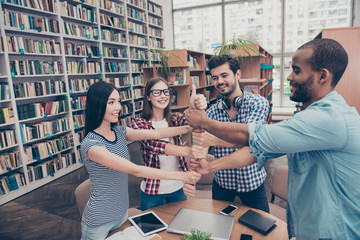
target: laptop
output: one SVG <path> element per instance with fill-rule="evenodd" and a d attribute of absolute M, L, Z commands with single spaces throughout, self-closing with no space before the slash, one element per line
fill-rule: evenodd
<path fill-rule="evenodd" d="M 212 234 L 211 239 L 218 240 L 229 240 L 231 235 L 234 223 L 234 216 L 226 216 L 221 214 L 213 213 L 181 208 L 175 216 L 166 231 L 171 233 L 184 234 L 190 234 L 192 229 L 197 229 L 202 231 L 207 232 Z"/>

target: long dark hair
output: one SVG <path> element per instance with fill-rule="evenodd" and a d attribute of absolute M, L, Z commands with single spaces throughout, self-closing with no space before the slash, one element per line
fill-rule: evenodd
<path fill-rule="evenodd" d="M 91 131 L 99 127 L 103 120 L 104 115 L 106 110 L 108 98 L 114 90 L 118 90 L 111 84 L 106 82 L 100 81 L 101 82 L 94 83 L 89 89 L 87 93 L 86 101 L 85 120 L 85 136 Z M 116 125 L 115 122 L 112 126 Z"/>
<path fill-rule="evenodd" d="M 142 117 L 147 120 L 150 120 L 153 116 L 152 105 L 150 101 L 149 101 L 147 97 L 150 95 L 150 92 L 153 86 L 159 82 L 164 82 L 168 87 L 168 84 L 166 80 L 160 77 L 154 77 L 156 78 L 152 78 L 146 82 L 145 89 L 144 97 L 143 102 L 143 108 Z M 164 110 L 164 117 L 169 123 L 170 115 L 170 102 L 167 107 Z"/>

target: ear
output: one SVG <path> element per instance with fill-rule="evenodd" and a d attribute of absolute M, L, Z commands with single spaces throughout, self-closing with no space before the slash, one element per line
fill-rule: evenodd
<path fill-rule="evenodd" d="M 318 84 L 320 85 L 324 85 L 325 83 L 329 83 L 331 84 L 332 79 L 332 75 L 330 73 L 328 69 L 324 68 L 319 71 L 320 76 L 318 80 Z"/>
<path fill-rule="evenodd" d="M 241 77 L 241 73 L 240 69 L 238 70 L 237 71 L 235 75 L 235 79 L 239 81 Z"/>

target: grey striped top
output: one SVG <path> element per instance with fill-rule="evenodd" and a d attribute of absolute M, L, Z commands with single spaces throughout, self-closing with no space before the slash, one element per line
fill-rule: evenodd
<path fill-rule="evenodd" d="M 89 132 L 81 144 L 81 158 L 84 160 L 85 166 L 88 172 L 91 184 L 91 192 L 89 200 L 84 210 L 83 217 L 85 224 L 90 227 L 97 227 L 115 221 L 120 220 L 127 211 L 129 206 L 128 185 L 128 174 L 118 171 L 110 169 L 93 161 L 87 157 L 87 153 L 90 148 L 94 146 L 103 146 L 111 152 L 126 159 L 130 160 L 130 157 L 126 141 L 126 127 L 120 126 L 112 129 L 115 133 L 115 141 L 111 142 L 106 139 L 101 135 L 94 132 Z"/>

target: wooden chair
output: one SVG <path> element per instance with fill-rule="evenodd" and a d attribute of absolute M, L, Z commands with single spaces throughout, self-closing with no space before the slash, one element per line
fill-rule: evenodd
<path fill-rule="evenodd" d="M 280 166 L 275 168 L 271 189 L 271 199 L 269 204 L 270 210 L 270 214 L 271 214 L 277 217 L 286 222 L 286 209 L 282 207 L 275 204 L 274 205 L 275 196 L 278 197 L 283 200 L 286 201 L 288 200 L 288 191 L 287 187 L 288 177 L 288 166 Z"/>

